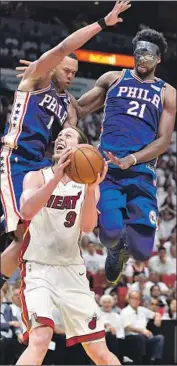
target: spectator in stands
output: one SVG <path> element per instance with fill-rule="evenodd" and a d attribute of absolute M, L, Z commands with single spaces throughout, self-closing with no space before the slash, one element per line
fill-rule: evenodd
<path fill-rule="evenodd" d="M 136 277 L 137 281 L 132 284 L 128 284 L 129 291 L 127 292 L 129 293 L 133 291 L 139 291 L 141 295 L 141 300 L 142 304 L 146 303 L 146 302 L 148 299 L 148 297 L 146 293 L 146 284 L 147 278 L 144 273 L 142 273 L 137 276 Z"/>
<path fill-rule="evenodd" d="M 132 283 L 137 281 L 137 276 L 141 275 L 139 274 L 144 274 L 147 279 L 149 276 L 149 271 L 147 267 L 146 268 L 145 263 L 137 260 L 135 260 L 130 263 L 128 263 L 124 272 L 124 276 L 125 275 L 128 282 L 128 283 Z"/>
<path fill-rule="evenodd" d="M 159 237 L 164 238 L 162 239 L 168 240 L 169 236 L 171 235 L 171 231 L 172 231 L 176 223 L 176 219 L 175 212 L 173 209 L 172 211 L 169 207 L 160 212 L 160 216 L 159 231 Z"/>
<path fill-rule="evenodd" d="M 83 253 L 83 256 L 87 270 L 92 274 L 94 274 L 98 272 L 100 270 L 104 269 L 104 259 L 102 255 L 98 254 L 97 254 L 95 245 L 91 242 L 88 243 L 87 252 Z"/>
<path fill-rule="evenodd" d="M 154 256 L 149 259 L 149 269 L 160 274 L 171 274 L 172 266 L 172 262 L 171 258 L 168 257 L 167 254 L 166 248 L 164 246 L 160 246 L 158 249 L 158 255 L 156 255 Z"/>
<path fill-rule="evenodd" d="M 0 322 L 1 326 L 0 329 L 1 345 L 0 360 L 0 364 L 6 363 L 7 364 L 15 364 L 15 363 L 24 349 L 23 345 L 19 343 L 18 339 L 18 335 L 20 330 L 18 326 L 13 326 L 18 322 L 17 318 L 13 315 L 11 307 L 6 303 L 2 303 L 2 299 L 4 298 L 4 294 L 2 290 L 1 289 L 1 293 L 0 302 L 1 311 L 0 316 L 1 314 Z"/>
<path fill-rule="evenodd" d="M 119 300 L 117 292 L 114 290 L 113 289 L 110 293 L 110 294 L 113 299 L 113 304 L 112 311 L 118 314 L 120 314 L 121 310 L 122 309 L 118 306 L 118 302 Z"/>
<path fill-rule="evenodd" d="M 159 273 L 158 273 L 154 271 L 150 271 L 149 277 L 149 281 L 146 282 L 145 287 L 145 292 L 146 296 L 150 297 L 150 289 L 151 289 L 153 285 L 158 285 L 160 289 L 161 295 L 165 296 L 169 296 L 169 289 L 166 284 L 161 281 L 160 282 L 160 277 Z"/>
<path fill-rule="evenodd" d="M 161 317 L 159 313 L 152 312 L 152 311 L 144 307 L 140 306 L 141 298 L 140 292 L 134 291 L 129 293 L 129 305 L 122 310 L 121 315 L 122 324 L 124 325 L 125 333 L 125 349 L 129 349 L 129 356 L 134 360 L 135 364 L 139 364 L 143 361 L 143 357 L 146 355 L 148 359 L 148 363 L 154 363 L 159 364 L 162 358 L 164 343 L 164 339 L 163 335 L 153 335 L 147 328 L 148 321 L 151 319 L 154 319 L 154 323 L 157 327 L 161 325 Z"/>
<path fill-rule="evenodd" d="M 120 315 L 119 315 L 113 311 L 113 307 L 114 303 L 113 297 L 109 295 L 102 295 L 100 299 L 100 304 L 101 306 L 103 319 L 106 333 L 106 342 L 108 347 L 110 351 L 114 353 L 120 360 L 122 363 L 123 357 L 123 340 L 125 336 L 124 331 L 124 329 L 122 325 Z"/>
<path fill-rule="evenodd" d="M 162 318 L 162 319 L 166 320 L 164 319 L 168 320 L 170 319 L 174 320 L 172 319 L 176 320 L 177 318 L 177 301 L 176 299 L 172 299 L 169 305 L 168 311 L 165 312 Z"/>

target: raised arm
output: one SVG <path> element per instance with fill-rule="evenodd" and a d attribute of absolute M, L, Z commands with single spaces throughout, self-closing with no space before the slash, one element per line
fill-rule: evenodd
<path fill-rule="evenodd" d="M 118 23 L 118 22 L 122 22 L 122 19 L 117 16 L 121 13 L 125 11 L 132 5 L 129 5 L 129 1 L 118 1 L 115 5 L 111 12 L 102 20 L 102 22 L 99 21 L 78 30 L 69 36 L 55 47 L 48 51 L 43 54 L 38 60 L 33 62 L 26 71 L 24 77 L 28 77 L 30 75 L 34 80 L 42 78 L 46 78 L 46 77 L 62 60 L 66 56 L 71 52 L 79 48 L 88 41 L 105 27 L 112 26 Z"/>

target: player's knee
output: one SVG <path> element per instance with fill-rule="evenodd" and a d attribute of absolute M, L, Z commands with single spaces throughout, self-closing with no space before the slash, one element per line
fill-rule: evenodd
<path fill-rule="evenodd" d="M 45 353 L 47 350 L 53 334 L 53 332 L 52 328 L 45 326 L 40 326 L 42 327 L 34 328 L 30 334 L 29 341 L 29 346 L 34 349 L 36 349 L 41 353 Z"/>
<path fill-rule="evenodd" d="M 149 260 L 151 253 L 152 252 L 148 253 L 145 253 L 140 249 L 139 248 L 135 250 L 132 250 L 132 253 L 131 253 L 133 257 L 135 260 L 144 262 L 148 260 Z"/>
<path fill-rule="evenodd" d="M 104 365 L 108 365 L 109 363 L 109 356 L 110 352 L 107 347 L 105 341 L 99 341 L 101 342 L 92 343 L 88 343 L 84 345 L 83 345 L 86 352 L 93 361 L 97 364 Z"/>
<path fill-rule="evenodd" d="M 122 227 L 117 225 L 117 227 L 110 227 L 107 225 L 101 225 L 100 223 L 99 228 L 99 234 L 100 240 L 105 247 L 109 248 L 115 245 L 118 241 L 122 233 Z"/>

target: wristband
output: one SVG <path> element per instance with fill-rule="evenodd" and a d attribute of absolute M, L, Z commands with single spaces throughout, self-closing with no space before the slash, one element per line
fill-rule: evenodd
<path fill-rule="evenodd" d="M 136 165 L 137 163 L 137 159 L 134 154 L 130 154 L 130 155 L 133 159 L 134 161 L 133 165 Z"/>
<path fill-rule="evenodd" d="M 106 28 L 107 28 L 107 26 L 104 18 L 101 18 L 101 19 L 96 22 L 100 25 L 100 26 L 102 30 Z"/>

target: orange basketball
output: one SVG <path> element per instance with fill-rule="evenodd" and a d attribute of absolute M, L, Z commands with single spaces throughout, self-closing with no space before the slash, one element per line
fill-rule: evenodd
<path fill-rule="evenodd" d="M 98 173 L 102 173 L 104 166 L 104 160 L 102 156 L 98 150 L 94 147 L 90 145 L 86 144 L 80 144 L 78 145 L 72 149 L 70 156 L 69 154 L 69 159 L 71 160 L 70 164 L 66 167 L 65 172 L 70 178 L 72 180 L 78 183 L 90 184 L 96 181 Z"/>

